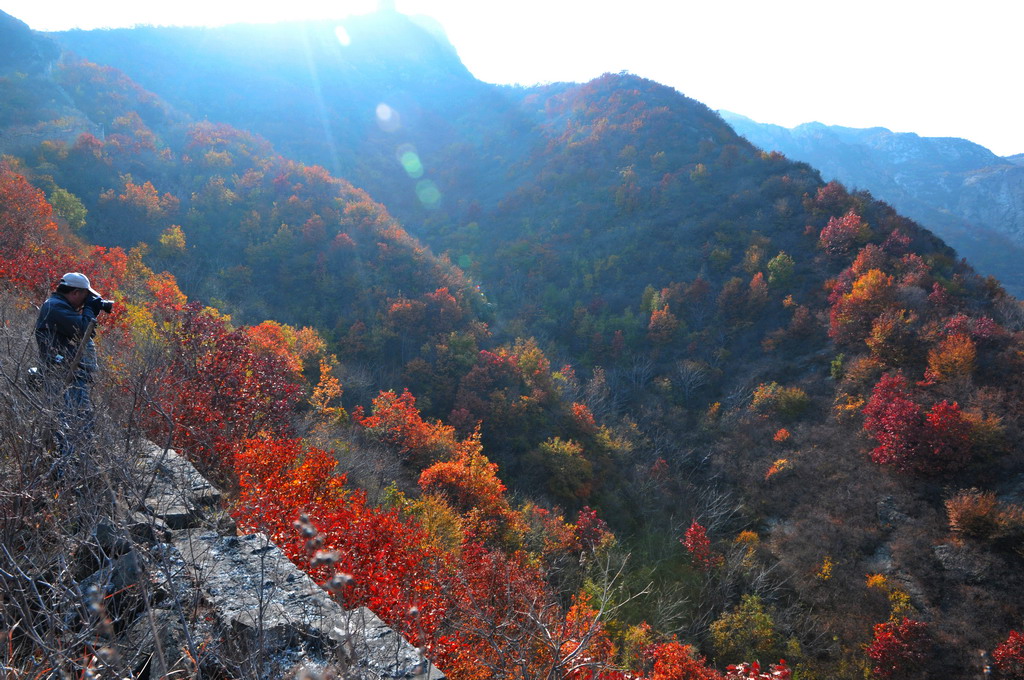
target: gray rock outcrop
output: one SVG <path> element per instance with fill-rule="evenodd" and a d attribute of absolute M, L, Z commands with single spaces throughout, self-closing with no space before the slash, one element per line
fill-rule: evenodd
<path fill-rule="evenodd" d="M 344 678 L 443 678 L 418 651 L 365 607 L 347 611 L 302 572 L 263 534 L 224 536 L 214 531 L 198 529 L 176 532 L 173 545 L 183 557 L 190 575 L 224 626 L 232 631 L 235 643 L 248 650 L 250 659 L 277 668 L 323 668 L 330 666 L 344 671 Z"/>
<path fill-rule="evenodd" d="M 176 452 L 149 445 L 137 464 L 143 488 L 126 529 L 105 528 L 95 537 L 117 556 L 83 582 L 83 590 L 105 601 L 124 630 L 110 644 L 110 655 L 143 678 L 182 678 L 226 672 L 237 678 L 328 677 L 364 680 L 399 678 L 438 680 L 444 677 L 418 650 L 366 608 L 346 610 L 306 574 L 298 569 L 265 534 L 237 535 L 221 506 L 221 493 Z"/>

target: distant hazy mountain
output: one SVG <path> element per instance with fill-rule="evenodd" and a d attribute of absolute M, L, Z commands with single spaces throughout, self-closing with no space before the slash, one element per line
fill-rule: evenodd
<path fill-rule="evenodd" d="M 994 275 L 1019 297 L 1024 291 L 1024 273 L 1019 266 L 1024 253 L 1024 154 L 1003 158 L 965 139 L 921 137 L 912 133 L 895 133 L 883 127 L 860 129 L 809 123 L 791 129 L 757 122 L 735 113 L 719 112 L 739 133 L 763 149 L 779 151 L 795 160 L 807 162 L 819 169 L 825 179 L 837 179 L 852 188 L 865 189 L 935 232 L 985 274 Z"/>

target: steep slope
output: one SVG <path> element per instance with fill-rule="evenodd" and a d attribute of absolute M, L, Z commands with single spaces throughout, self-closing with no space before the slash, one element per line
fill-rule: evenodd
<path fill-rule="evenodd" d="M 68 58 L 58 63 L 59 50 L 15 20 L 5 23 L 5 45 L 31 45 L 12 54 L 3 113 L 13 122 L 3 128 L 3 139 L 17 141 L 6 149 L 22 153 L 37 185 L 44 189 L 61 217 L 91 243 L 129 248 L 142 244 L 136 255 L 155 268 L 172 270 L 186 293 L 218 306 L 241 321 L 257 322 L 265 318 L 322 328 L 329 339 L 348 337 L 351 359 L 361 361 L 373 356 L 384 374 L 395 372 L 419 354 L 422 343 L 434 335 L 455 332 L 474 339 L 487 333 L 476 314 L 485 308 L 483 298 L 454 266 L 430 253 L 363 191 L 319 168 L 279 157 L 266 140 L 224 124 L 197 123 L 114 69 Z M 439 312 L 433 325 L 415 338 L 399 335 L 391 308 L 406 302 Z M 19 76 L 19 68 L 34 76 Z"/>
<path fill-rule="evenodd" d="M 856 129 L 810 123 L 791 129 L 759 123 L 739 115 L 723 112 L 724 117 L 737 131 L 759 147 L 780 152 L 818 168 L 827 179 L 837 179 L 849 186 L 865 189 L 935 231 L 986 274 L 997 276 L 1016 295 L 1024 291 L 1019 262 L 1024 253 L 1024 171 L 1010 158 L 1000 158 L 983 147 L 958 138 L 923 138 L 911 133 L 894 133 L 884 128 Z"/>

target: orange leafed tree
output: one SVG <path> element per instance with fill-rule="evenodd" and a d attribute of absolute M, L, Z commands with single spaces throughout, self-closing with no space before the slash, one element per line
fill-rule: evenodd
<path fill-rule="evenodd" d="M 435 463 L 421 473 L 419 483 L 424 493 L 441 495 L 464 517 L 470 535 L 478 540 L 505 545 L 520 544 L 526 527 L 521 515 L 513 510 L 505 494 L 506 487 L 497 476 L 497 465 L 489 461 L 481 450 L 479 432 L 475 432 L 469 439 L 458 444 L 456 458 Z"/>
<path fill-rule="evenodd" d="M 363 491 L 347 488 L 345 476 L 333 474 L 337 462 L 325 451 L 304 446 L 297 440 L 264 438 L 245 440 L 235 458 L 240 489 L 233 514 L 244 527 L 267 532 L 290 558 L 320 582 L 326 582 L 338 570 L 351 576 L 351 584 L 342 594 L 345 607 L 367 606 L 417 644 L 428 642 L 444 618 L 448 595 L 440 580 L 447 571 L 419 528 L 392 512 L 370 507 Z M 292 524 L 303 513 L 317 532 L 317 540 L 312 545 Z M 315 550 L 336 551 L 337 557 L 329 564 L 314 565 L 309 562 Z M 412 607 L 418 610 L 414 621 L 408 614 Z"/>
<path fill-rule="evenodd" d="M 361 419 L 360 423 L 372 434 L 397 447 L 402 455 L 412 463 L 424 467 L 438 460 L 446 459 L 457 450 L 458 444 L 454 428 L 441 423 L 424 421 L 416 407 L 415 398 L 407 388 L 401 395 L 396 395 L 394 391 L 382 392 L 374 399 L 371 415 Z"/>
<path fill-rule="evenodd" d="M 38 294 L 46 290 L 64 272 L 70 270 L 72 262 L 72 252 L 65 246 L 52 217 L 52 208 L 46 201 L 42 192 L 36 189 L 21 175 L 13 171 L 5 164 L 0 164 L 0 277 L 19 287 L 31 290 Z"/>
<path fill-rule="evenodd" d="M 45 294 L 62 275 L 69 271 L 82 271 L 87 273 L 94 288 L 109 296 L 118 288 L 127 274 L 127 256 L 121 248 L 85 247 L 65 237 L 54 221 L 52 208 L 41 191 L 32 186 L 25 177 L 14 171 L 5 163 L 0 163 L 0 278 L 14 286 L 38 296 Z"/>
<path fill-rule="evenodd" d="M 661 308 L 652 310 L 651 316 L 648 326 L 648 338 L 653 342 L 657 344 L 664 344 L 670 342 L 679 327 L 680 323 L 676 316 L 671 312 L 667 304 Z"/>
<path fill-rule="evenodd" d="M 894 292 L 894 281 L 892 277 L 877 269 L 871 269 L 855 279 L 848 292 L 841 289 L 834 290 L 831 298 L 830 322 L 829 335 L 838 342 L 847 343 L 862 340 L 870 331 L 873 320 L 881 314 L 889 305 Z"/>
<path fill-rule="evenodd" d="M 928 352 L 928 376 L 938 380 L 947 380 L 968 377 L 973 373 L 976 355 L 976 346 L 973 340 L 965 333 L 954 333 L 943 338 L 937 346 Z"/>

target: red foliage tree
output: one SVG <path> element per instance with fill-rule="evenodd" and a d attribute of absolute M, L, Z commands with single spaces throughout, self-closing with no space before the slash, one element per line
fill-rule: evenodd
<path fill-rule="evenodd" d="M 290 431 L 288 416 L 298 400 L 300 389 L 293 373 L 281 357 L 257 354 L 243 330 L 231 330 L 226 319 L 192 302 L 173 316 L 175 322 L 169 335 L 172 358 L 165 379 L 158 385 L 158 393 L 146 416 L 150 434 L 162 442 L 168 434 L 202 469 L 222 482 L 230 482 L 234 473 L 231 454 L 237 442 L 265 431 L 285 434 Z"/>
<path fill-rule="evenodd" d="M 993 661 L 1000 678 L 1005 678 L 1011 680 L 1024 680 L 1024 635 L 1016 631 L 1011 630 L 1007 639 L 998 645 L 992 652 Z"/>
<path fill-rule="evenodd" d="M 0 255 L 9 258 L 18 253 L 46 247 L 47 241 L 56 235 L 57 226 L 52 220 L 52 208 L 46 201 L 42 192 L 36 189 L 21 175 L 13 171 L 5 164 L 0 164 L 0 246 Z"/>
<path fill-rule="evenodd" d="M 466 540 L 457 551 L 443 553 L 432 546 L 421 528 L 395 511 L 370 507 L 364 492 L 348 488 L 344 475 L 335 475 L 336 460 L 325 451 L 304 446 L 299 440 L 261 438 L 245 440 L 234 457 L 240 486 L 233 514 L 243 527 L 266 531 L 295 563 L 339 596 L 346 607 L 367 606 L 416 644 L 424 646 L 431 659 L 451 677 L 477 679 L 516 677 L 611 677 L 600 670 L 613 667 L 613 648 L 598 614 L 579 598 L 567 612 L 559 604 L 530 556 L 520 551 L 492 550 L 476 540 Z M 432 491 L 450 482 L 465 493 L 460 499 L 470 506 L 482 497 L 463 480 L 454 480 L 438 473 Z M 483 495 L 495 495 L 501 487 L 496 478 L 484 485 Z M 302 515 L 304 535 L 294 529 L 293 522 Z M 331 586 L 339 580 L 346 586 L 339 591 Z"/>
<path fill-rule="evenodd" d="M 912 469 L 918 443 L 921 439 L 922 424 L 919 406 L 912 398 L 905 378 L 900 374 L 889 374 L 882 377 L 873 390 L 872 395 L 864 410 L 866 417 L 864 427 L 880 444 L 871 453 L 873 461 L 882 464 L 894 464 L 899 470 Z"/>
<path fill-rule="evenodd" d="M 843 185 L 836 181 L 832 181 L 827 184 L 819 188 L 810 207 L 815 210 L 833 214 L 837 214 L 846 209 L 851 200 L 849 194 Z"/>
<path fill-rule="evenodd" d="M 856 243 L 859 239 L 863 239 L 867 234 L 867 227 L 862 221 L 858 214 L 851 210 L 840 218 L 832 217 L 819 235 L 819 244 L 821 248 L 831 255 L 838 255 L 848 252 Z"/>
<path fill-rule="evenodd" d="M 266 531 L 290 558 L 323 584 L 339 570 L 352 578 L 342 594 L 345 607 L 367 606 L 419 645 L 435 633 L 449 605 L 440 579 L 447 573 L 436 554 L 429 549 L 422 531 L 393 512 L 369 507 L 364 491 L 347 489 L 345 476 L 332 474 L 337 462 L 325 451 L 303 446 L 298 440 L 252 439 L 244 441 L 235 457 L 240 488 L 233 514 L 245 528 Z M 314 544 L 293 528 L 294 521 L 304 513 L 317 534 Z M 333 555 L 330 561 L 309 561 L 317 549 Z M 414 621 L 408 616 L 411 607 L 418 609 Z"/>
<path fill-rule="evenodd" d="M 72 253 L 65 245 L 52 218 L 52 208 L 46 200 L 42 192 L 36 189 L 21 175 L 13 171 L 5 164 L 0 163 L 0 277 L 16 286 L 41 294 L 46 291 L 61 274 L 72 269 Z"/>
<path fill-rule="evenodd" d="M 612 534 L 606 522 L 598 517 L 597 512 L 588 506 L 584 506 L 578 513 L 574 529 L 575 538 L 583 548 L 592 551 L 609 539 Z"/>
<path fill-rule="evenodd" d="M 876 624 L 874 628 L 874 639 L 867 649 L 867 654 L 875 664 L 873 671 L 875 676 L 883 678 L 900 678 L 909 677 L 921 670 L 927 658 L 929 644 L 928 627 L 926 623 L 904 617 L 901 622 L 893 621 Z"/>
<path fill-rule="evenodd" d="M 648 653 L 653 661 L 652 672 L 644 678 L 648 680 L 722 680 L 723 676 L 712 668 L 708 667 L 703 657 L 699 657 L 693 647 L 676 641 L 652 645 Z"/>
<path fill-rule="evenodd" d="M 426 308 L 430 330 L 434 333 L 450 332 L 456 329 L 458 322 L 464 317 L 464 312 L 458 301 L 450 292 L 448 287 L 442 287 L 431 293 L 424 294 L 423 298 Z"/>
<path fill-rule="evenodd" d="M 413 464 L 424 467 L 455 454 L 458 442 L 453 427 L 437 422 L 424 421 L 416 407 L 416 398 L 406 388 L 400 396 L 391 391 L 381 393 L 373 401 L 372 414 L 358 421 L 371 433 L 398 448 L 400 453 Z"/>
<path fill-rule="evenodd" d="M 888 260 L 888 255 L 883 249 L 874 244 L 868 244 L 859 251 L 851 266 L 852 271 L 858 275 L 863 274 L 872 269 L 884 269 Z"/>
<path fill-rule="evenodd" d="M 691 525 L 686 531 L 684 537 L 681 541 L 690 553 L 694 562 L 702 571 L 707 571 L 721 563 L 722 557 L 713 553 L 710 547 L 710 542 L 705 527 L 694 520 Z"/>
<path fill-rule="evenodd" d="M 897 227 L 890 233 L 882 244 L 882 248 L 895 256 L 903 256 L 910 247 L 911 243 L 910 237 L 905 234 Z"/>
<path fill-rule="evenodd" d="M 762 670 L 759 662 L 735 664 L 727 666 L 727 671 L 725 675 L 725 680 L 787 680 L 792 677 L 792 670 L 787 666 L 786 661 L 780 659 L 779 663 Z"/>
<path fill-rule="evenodd" d="M 758 313 L 767 302 L 769 296 L 768 285 L 762 272 L 757 272 L 752 278 L 749 285 L 748 305 L 752 313 Z"/>
<path fill-rule="evenodd" d="M 865 418 L 864 429 L 880 443 L 870 454 L 875 463 L 892 465 L 901 472 L 917 472 L 925 474 L 937 474 L 960 469 L 969 462 L 971 452 L 970 441 L 971 427 L 957 404 L 944 401 L 936 404 L 925 414 L 916 400 L 902 374 L 887 374 L 878 381 L 864 410 Z"/>
<path fill-rule="evenodd" d="M 32 186 L 25 177 L 11 170 L 7 164 L 0 163 L 0 278 L 13 286 L 40 296 L 48 292 L 61 275 L 69 271 L 82 271 L 87 273 L 94 288 L 111 297 L 127 275 L 127 256 L 121 248 L 113 248 L 72 246 L 52 218 L 52 208 L 41 191 Z"/>
<path fill-rule="evenodd" d="M 940 471 L 960 469 L 969 462 L 971 453 L 971 425 L 964 417 L 958 404 L 943 400 L 933 406 L 925 416 L 925 452 L 931 459 L 926 468 Z"/>
<path fill-rule="evenodd" d="M 469 543 L 462 547 L 460 555 L 452 560 L 457 566 L 457 589 L 449 612 L 450 626 L 436 644 L 435 663 L 452 677 L 485 680 L 510 677 L 545 677 L 541 669 L 550 669 L 555 657 L 555 650 L 544 641 L 544 633 L 555 633 L 562 619 L 536 568 L 529 564 L 525 554 L 489 550 L 478 543 Z"/>

